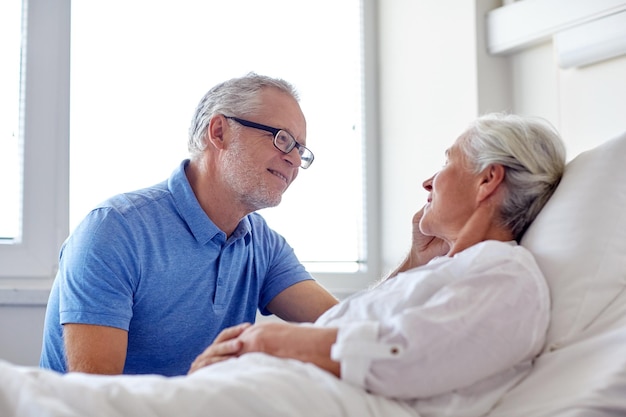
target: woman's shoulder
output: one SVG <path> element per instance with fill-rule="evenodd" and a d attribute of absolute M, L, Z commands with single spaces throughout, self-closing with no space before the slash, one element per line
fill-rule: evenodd
<path fill-rule="evenodd" d="M 505 257 L 516 256 L 520 256 L 524 257 L 528 256 L 532 257 L 532 254 L 524 247 L 520 245 L 515 241 L 485 240 L 473 245 L 459 253 L 459 255 L 463 254 L 465 256 L 469 255 L 474 256 L 486 256 L 491 258 L 499 256 Z"/>
<path fill-rule="evenodd" d="M 531 271 L 534 273 L 539 273 L 539 269 L 532 253 L 526 248 L 513 241 L 486 240 L 476 244 L 455 255 L 459 264 L 463 264 L 462 268 L 477 269 L 482 269 L 494 267 L 499 269 L 508 265 Z"/>

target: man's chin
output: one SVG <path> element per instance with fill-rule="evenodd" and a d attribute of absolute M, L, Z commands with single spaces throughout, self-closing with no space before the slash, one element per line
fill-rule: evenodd
<path fill-rule="evenodd" d="M 256 207 L 254 211 L 260 210 L 268 208 L 272 208 L 278 206 L 282 200 L 281 196 L 276 197 L 278 198 L 265 199 L 261 202 L 259 202 L 255 205 Z"/>

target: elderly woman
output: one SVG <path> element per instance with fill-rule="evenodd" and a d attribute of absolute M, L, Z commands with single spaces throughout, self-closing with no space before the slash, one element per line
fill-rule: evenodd
<path fill-rule="evenodd" d="M 436 416 L 436 410 L 446 410 L 445 415 L 481 415 L 528 372 L 532 361 L 542 348 L 549 320 L 550 300 L 547 284 L 531 254 L 517 242 L 552 194 L 559 182 L 565 166 L 565 148 L 558 134 L 544 121 L 511 115 L 492 114 L 478 118 L 446 152 L 444 167 L 422 185 L 429 192 L 427 204 L 413 217 L 413 244 L 407 259 L 389 278 L 373 289 L 362 292 L 332 308 L 319 318 L 313 327 L 276 323 L 262 323 L 252 326 L 243 325 L 224 331 L 206 351 L 194 361 L 190 371 L 234 355 L 260 351 L 274 356 L 310 362 L 342 379 L 370 392 L 397 399 L 414 400 L 417 412 Z"/>
<path fill-rule="evenodd" d="M 274 416 L 279 415 L 321 416 L 330 415 L 403 417 L 410 416 L 483 416 L 514 385 L 529 372 L 534 357 L 541 351 L 549 321 L 550 299 L 547 284 L 532 255 L 517 242 L 555 190 L 565 167 L 565 150 L 559 135 L 545 121 L 495 113 L 478 118 L 446 152 L 446 162 L 441 170 L 422 184 L 429 193 L 426 205 L 413 216 L 413 244 L 405 261 L 386 279 L 331 308 L 313 324 L 266 322 L 229 327 L 192 363 L 188 377 L 165 378 L 147 375 L 110 377 L 69 374 L 63 376 L 39 370 L 36 375 L 16 372 L 0 362 L 0 386 L 9 385 L 0 394 L 0 412 L 19 414 L 20 405 L 35 413 L 46 409 L 46 415 L 63 415 L 69 410 L 87 414 L 98 403 L 98 415 L 116 415 L 128 412 L 144 415 Z M 10 405 L 3 410 L 2 397 Z M 130 408 L 119 408 L 125 400 Z"/>

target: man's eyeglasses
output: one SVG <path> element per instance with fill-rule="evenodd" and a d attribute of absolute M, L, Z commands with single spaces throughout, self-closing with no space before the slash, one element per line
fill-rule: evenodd
<path fill-rule="evenodd" d="M 301 160 L 301 168 L 306 169 L 311 165 L 314 159 L 313 153 L 306 147 L 298 143 L 292 135 L 286 131 L 261 124 L 230 116 L 223 116 L 228 119 L 233 120 L 243 126 L 258 129 L 272 133 L 273 137 L 273 144 L 277 149 L 286 154 L 290 153 L 294 148 L 296 148 Z"/>

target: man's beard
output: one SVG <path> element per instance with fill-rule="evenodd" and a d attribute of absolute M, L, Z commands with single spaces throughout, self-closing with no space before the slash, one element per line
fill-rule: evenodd
<path fill-rule="evenodd" d="M 251 152 L 246 152 L 246 148 L 238 136 L 231 144 L 231 146 L 226 155 L 224 162 L 225 167 L 224 180 L 239 197 L 241 203 L 251 212 L 265 208 L 277 206 L 281 201 L 282 197 L 282 193 L 274 190 L 265 182 L 264 178 L 258 175 L 248 167 L 253 167 L 257 162 Z"/>

